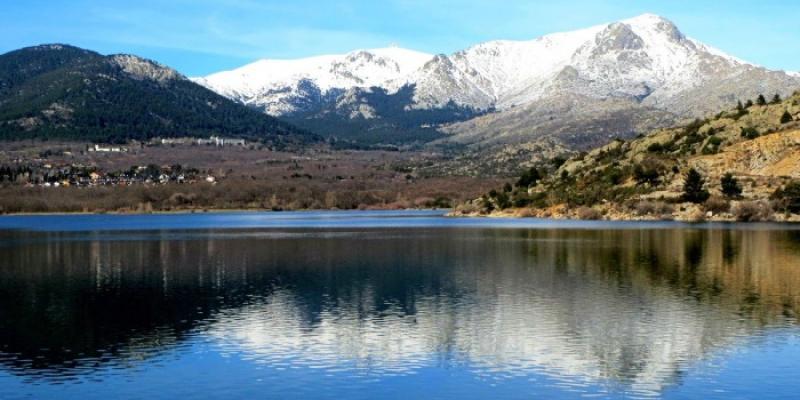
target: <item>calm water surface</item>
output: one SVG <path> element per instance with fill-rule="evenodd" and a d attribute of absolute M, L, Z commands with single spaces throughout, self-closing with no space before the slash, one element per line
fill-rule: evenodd
<path fill-rule="evenodd" d="M 173 399 L 177 398 L 354 399 L 461 399 L 604 398 L 793 399 L 800 390 L 800 229 L 777 225 L 702 225 L 447 219 L 434 212 L 359 212 L 351 213 L 248 213 L 133 216 L 41 216 L 0 218 L 0 399 Z"/>

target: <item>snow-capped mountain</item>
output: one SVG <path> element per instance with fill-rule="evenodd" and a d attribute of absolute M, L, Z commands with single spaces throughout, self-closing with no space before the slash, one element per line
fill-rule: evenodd
<path fill-rule="evenodd" d="M 704 115 L 735 103 L 737 99 L 752 98 L 760 94 L 787 94 L 800 87 L 800 75 L 773 71 L 748 63 L 687 37 L 671 22 L 656 15 L 646 14 L 634 18 L 571 32 L 551 34 L 529 41 L 495 41 L 483 43 L 449 55 L 431 55 L 398 48 L 356 51 L 345 55 L 325 56 L 296 60 L 262 60 L 235 70 L 195 79 L 199 83 L 221 94 L 274 115 L 287 117 L 297 123 L 335 117 L 341 123 L 356 119 L 400 121 L 398 115 L 387 115 L 380 105 L 404 103 L 400 109 L 414 115 L 413 120 L 395 123 L 395 132 L 414 124 L 429 126 L 472 118 L 481 113 L 490 113 L 485 124 L 468 124 L 470 129 L 502 122 L 504 113 L 534 107 L 530 115 L 543 115 L 536 105 L 575 104 L 575 110 L 591 102 L 613 100 L 614 111 L 627 101 L 631 110 L 658 111 L 652 127 L 668 122 L 664 112 L 679 118 Z M 522 121 L 516 130 L 529 136 L 537 134 Z M 438 112 L 422 117 L 414 112 L 445 110 L 456 113 L 450 116 Z M 635 132 L 607 132 L 609 136 L 629 136 Z M 595 128 L 605 126 L 601 121 L 591 121 Z M 608 128 L 631 125 L 611 123 Z M 630 113 L 614 112 L 609 118 Z M 521 119 L 520 112 L 513 112 L 514 118 Z M 448 129 L 451 135 L 459 129 Z M 652 126 L 636 124 L 644 129 Z"/>
<path fill-rule="evenodd" d="M 195 81 L 220 94 L 248 105 L 263 108 L 268 114 L 281 115 L 303 110 L 303 99 L 316 96 L 323 97 L 332 91 L 339 93 L 354 88 L 367 88 L 384 86 L 388 82 L 397 80 L 412 73 L 433 57 L 432 55 L 395 47 L 381 49 L 359 50 L 343 55 L 329 55 L 293 60 L 261 60 L 238 69 L 214 74 L 204 78 L 194 78 Z"/>

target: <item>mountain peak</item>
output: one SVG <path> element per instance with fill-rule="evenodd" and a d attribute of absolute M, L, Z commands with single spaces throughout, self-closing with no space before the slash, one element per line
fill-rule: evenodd
<path fill-rule="evenodd" d="M 633 18 L 627 19 L 620 22 L 632 26 L 634 30 L 646 31 L 654 33 L 666 34 L 671 39 L 674 41 L 681 41 L 685 39 L 684 35 L 672 21 L 656 14 L 646 13 Z"/>
<path fill-rule="evenodd" d="M 638 27 L 647 26 L 653 27 L 670 26 L 675 27 L 675 24 L 670 20 L 666 18 L 656 14 L 649 13 L 645 13 L 632 18 L 625 19 L 619 22 L 635 26 L 640 26 Z"/>

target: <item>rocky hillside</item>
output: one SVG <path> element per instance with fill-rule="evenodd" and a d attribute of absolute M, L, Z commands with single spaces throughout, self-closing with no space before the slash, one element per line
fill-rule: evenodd
<path fill-rule="evenodd" d="M 0 139 L 59 138 L 112 142 L 121 142 L 133 139 L 144 140 L 154 137 L 223 135 L 249 138 L 278 146 L 294 143 L 308 143 L 320 139 L 314 135 L 234 102 L 190 81 L 174 70 L 145 59 L 130 55 L 105 56 L 86 50 L 64 45 L 44 45 L 23 49 L 0 55 Z"/>
<path fill-rule="evenodd" d="M 543 216 L 567 216 L 585 218 L 646 218 L 679 217 L 685 219 L 712 217 L 724 219 L 760 219 L 777 212 L 800 213 L 800 90 L 787 99 L 762 97 L 741 104 L 736 108 L 676 128 L 661 129 L 629 141 L 619 140 L 566 160 L 552 160 L 534 167 L 514 185 L 508 185 L 502 190 L 495 191 L 465 207 L 468 212 L 510 209 Z"/>

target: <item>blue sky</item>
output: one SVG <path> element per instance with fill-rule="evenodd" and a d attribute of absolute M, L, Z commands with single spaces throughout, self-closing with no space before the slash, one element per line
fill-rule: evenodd
<path fill-rule="evenodd" d="M 150 0 L 123 1 L 119 0 L 4 0 L 0 5 L 0 52 L 42 43 L 67 43 L 105 53 L 131 53 L 154 59 L 192 76 L 230 69 L 260 58 L 288 58 L 344 52 L 360 48 L 384 47 L 391 44 L 433 53 L 449 53 L 483 41 L 498 39 L 524 40 L 559 31 L 571 30 L 631 17 L 647 12 L 659 14 L 675 22 L 684 33 L 740 58 L 775 69 L 800 71 L 800 0 L 582 0 L 560 1 L 507 0 L 503 1 L 477 0 Z"/>

